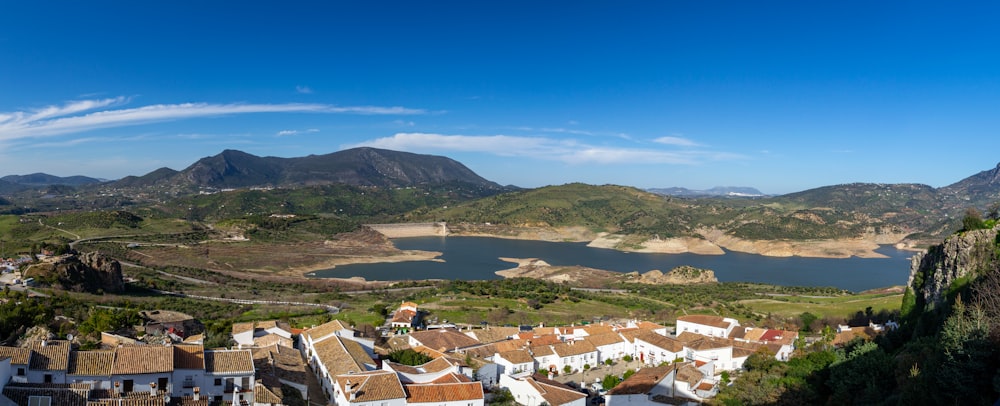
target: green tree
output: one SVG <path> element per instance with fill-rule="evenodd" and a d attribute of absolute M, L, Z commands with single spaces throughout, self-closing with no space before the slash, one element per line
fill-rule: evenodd
<path fill-rule="evenodd" d="M 968 208 L 963 219 L 963 231 L 970 231 L 984 228 L 984 222 L 980 213 L 977 209 L 973 208 Z"/>
<path fill-rule="evenodd" d="M 389 353 L 388 358 L 394 362 L 401 364 L 412 366 L 422 365 L 433 360 L 433 358 L 425 354 L 415 351 L 412 349 L 406 348 L 408 349 L 397 350 Z"/>
<path fill-rule="evenodd" d="M 605 375 L 601 382 L 602 388 L 605 390 L 610 390 L 617 386 L 622 380 L 622 379 L 614 375 L 609 374 Z"/>

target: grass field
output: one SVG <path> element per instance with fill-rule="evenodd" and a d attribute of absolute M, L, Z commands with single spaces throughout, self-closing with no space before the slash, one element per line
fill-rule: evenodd
<path fill-rule="evenodd" d="M 822 317 L 845 317 L 858 311 L 863 311 L 868 307 L 872 307 L 873 311 L 877 312 L 884 309 L 890 311 L 900 309 L 903 294 L 862 294 L 860 295 L 833 297 L 819 297 L 785 296 L 771 298 L 743 300 L 739 302 L 758 313 L 765 314 L 771 314 L 786 317 L 794 317 L 806 312 Z"/>

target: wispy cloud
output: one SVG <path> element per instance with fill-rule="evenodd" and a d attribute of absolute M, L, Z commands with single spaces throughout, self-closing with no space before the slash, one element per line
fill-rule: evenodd
<path fill-rule="evenodd" d="M 311 94 L 315 92 L 308 86 L 303 86 L 299 85 L 300 86 L 296 86 L 296 92 L 302 94 Z"/>
<path fill-rule="evenodd" d="M 732 153 L 683 149 L 679 150 L 617 147 L 588 145 L 575 140 L 503 135 L 451 135 L 428 133 L 398 133 L 390 137 L 380 138 L 344 147 L 366 146 L 389 149 L 428 153 L 443 152 L 475 152 L 510 157 L 520 157 L 544 160 L 560 161 L 572 164 L 676 164 L 693 165 L 712 161 L 742 159 L 741 155 Z"/>
<path fill-rule="evenodd" d="M 342 106 L 323 104 L 290 103 L 284 104 L 222 104 L 202 103 L 160 104 L 131 108 L 107 109 L 128 102 L 128 98 L 119 97 L 106 99 L 73 101 L 60 106 L 50 106 L 30 111 L 0 112 L 0 141 L 24 138 L 40 137 L 83 132 L 91 130 L 135 125 L 172 120 L 243 114 L 266 113 L 310 113 L 376 115 L 412 115 L 427 114 L 427 110 L 393 106 Z"/>
<path fill-rule="evenodd" d="M 665 136 L 654 139 L 653 142 L 661 144 L 668 145 L 686 147 L 698 147 L 702 145 L 692 140 L 686 138 L 675 136 Z"/>
<path fill-rule="evenodd" d="M 304 130 L 285 130 L 279 131 L 276 135 L 280 137 L 297 135 L 309 133 L 315 133 L 320 131 L 317 129 L 308 129 Z"/>

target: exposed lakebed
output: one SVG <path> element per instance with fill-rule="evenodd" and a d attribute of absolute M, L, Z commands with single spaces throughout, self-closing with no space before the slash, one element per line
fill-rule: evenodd
<path fill-rule="evenodd" d="M 498 258 L 538 258 L 554 266 L 568 266 L 577 265 L 619 272 L 645 272 L 656 269 L 666 272 L 678 266 L 686 265 L 713 270 L 720 283 L 741 281 L 793 286 L 830 286 L 856 291 L 906 284 L 909 271 L 909 259 L 915 253 L 885 246 L 877 250 L 887 258 L 848 258 L 844 259 L 789 257 L 772 257 L 728 251 L 723 255 L 628 253 L 614 250 L 589 247 L 584 243 L 571 243 L 479 237 L 412 237 L 392 240 L 397 248 L 404 250 L 418 250 L 443 252 L 436 261 L 418 261 L 340 265 L 333 269 L 317 271 L 310 276 L 344 278 L 361 276 L 368 280 L 387 280 L 451 279 L 474 280 L 500 279 L 494 272 L 517 266 Z"/>

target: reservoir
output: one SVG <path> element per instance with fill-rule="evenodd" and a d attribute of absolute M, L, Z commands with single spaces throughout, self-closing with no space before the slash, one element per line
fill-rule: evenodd
<path fill-rule="evenodd" d="M 315 272 L 315 276 L 344 278 L 358 276 L 371 280 L 400 280 L 443 279 L 480 280 L 499 279 L 495 271 L 514 268 L 517 264 L 501 261 L 498 257 L 521 258 L 538 258 L 552 265 L 577 265 L 625 273 L 635 271 L 642 273 L 656 269 L 666 272 L 678 266 L 686 265 L 713 270 L 719 282 L 752 282 L 790 286 L 830 286 L 857 292 L 870 289 L 906 284 L 909 273 L 910 259 L 915 253 L 884 246 L 878 250 L 885 258 L 847 258 L 841 259 L 790 257 L 772 257 L 726 251 L 726 255 L 626 253 L 614 250 L 587 247 L 585 243 L 552 242 L 481 237 L 415 237 L 394 239 L 395 246 L 404 250 L 440 251 L 444 254 L 437 258 L 444 261 L 420 261 L 342 265 L 335 268 Z"/>

